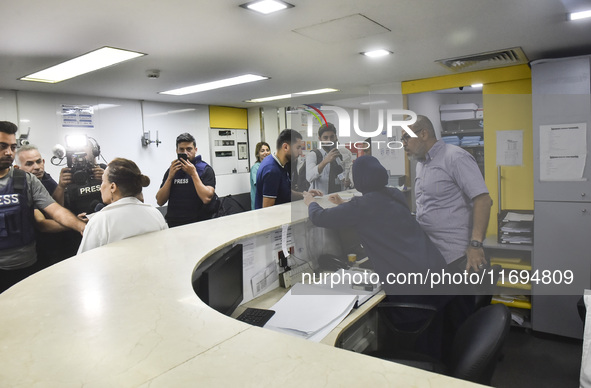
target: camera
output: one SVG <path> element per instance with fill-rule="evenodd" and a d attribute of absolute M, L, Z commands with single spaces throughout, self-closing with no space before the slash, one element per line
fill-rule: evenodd
<path fill-rule="evenodd" d="M 67 151 L 66 155 L 67 161 L 67 166 L 71 169 L 72 179 L 73 183 L 80 185 L 84 185 L 88 183 L 93 176 L 93 170 L 94 164 L 88 161 L 86 157 L 86 152 Z"/>

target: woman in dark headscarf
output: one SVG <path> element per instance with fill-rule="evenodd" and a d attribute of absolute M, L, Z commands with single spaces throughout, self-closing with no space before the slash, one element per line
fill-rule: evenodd
<path fill-rule="evenodd" d="M 363 195 L 346 202 L 336 193 L 328 197 L 337 207 L 324 209 L 309 195 L 304 194 L 304 201 L 308 205 L 309 218 L 314 225 L 327 228 L 336 228 L 351 227 L 356 230 L 363 246 L 388 295 L 388 300 L 392 302 L 405 302 L 429 304 L 441 312 L 452 297 L 445 295 L 426 295 L 429 290 L 429 283 L 425 286 L 414 287 L 388 284 L 387 275 L 435 272 L 440 272 L 445 266 L 445 260 L 424 232 L 411 214 L 403 194 L 397 189 L 386 186 L 388 182 L 388 173 L 374 156 L 362 156 L 354 162 L 352 169 L 355 186 Z M 425 312 L 409 310 L 403 312 L 393 311 L 389 318 L 397 324 L 405 324 L 407 328 L 419 326 L 427 319 Z M 437 357 L 441 357 L 441 326 L 437 327 L 432 323 L 433 333 L 429 334 L 428 349 L 422 349 Z M 433 322 L 442 322 L 439 318 Z"/>
<path fill-rule="evenodd" d="M 310 196 L 305 197 L 305 201 L 309 208 L 309 217 L 314 225 L 329 228 L 353 227 L 358 233 L 362 243 L 377 272 L 381 274 L 407 272 L 423 272 L 443 269 L 445 261 L 437 249 L 422 230 L 410 212 L 404 196 L 399 190 L 386 186 L 388 182 L 388 173 L 374 156 L 362 156 L 355 161 L 352 168 L 355 186 L 364 196 L 352 198 L 349 202 L 345 202 L 337 195 L 331 195 L 329 199 L 340 206 L 324 209 Z"/>

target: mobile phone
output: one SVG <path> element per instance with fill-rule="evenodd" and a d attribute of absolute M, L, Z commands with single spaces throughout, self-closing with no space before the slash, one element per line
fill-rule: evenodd
<path fill-rule="evenodd" d="M 188 160 L 188 159 L 187 155 L 183 153 L 184 154 L 177 154 L 179 160 L 180 159 Z"/>

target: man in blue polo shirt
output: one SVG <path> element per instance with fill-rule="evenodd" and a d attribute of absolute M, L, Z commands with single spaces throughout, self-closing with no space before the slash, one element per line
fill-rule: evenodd
<path fill-rule="evenodd" d="M 207 163 L 203 162 L 200 155 L 196 155 L 197 149 L 194 137 L 188 133 L 183 133 L 176 138 L 176 150 L 179 157 L 172 162 L 170 168 L 166 171 L 160 188 L 156 195 L 158 205 L 162 206 L 168 202 L 166 218 L 169 227 L 173 227 L 210 219 L 217 209 L 218 200 L 215 191 L 216 180 L 214 170 Z"/>
<path fill-rule="evenodd" d="M 265 158 L 261 164 L 257 173 L 257 184 L 255 200 L 255 209 L 258 209 L 289 202 L 293 199 L 303 199 L 302 193 L 296 192 L 291 190 L 290 168 L 285 166 L 292 161 L 296 161 L 300 152 L 302 147 L 301 134 L 294 130 L 290 129 L 285 129 L 279 135 L 277 142 L 277 151 L 269 157 Z M 313 195 L 322 195 L 322 193 L 316 190 L 308 191 Z"/>

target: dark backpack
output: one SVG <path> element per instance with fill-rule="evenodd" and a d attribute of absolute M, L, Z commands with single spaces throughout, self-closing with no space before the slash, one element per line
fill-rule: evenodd
<path fill-rule="evenodd" d="M 306 178 L 306 162 L 304 159 L 304 163 L 297 172 L 295 169 L 292 173 L 292 188 L 294 191 L 301 192 L 308 191 L 311 185 Z M 323 159 L 323 154 L 317 149 L 312 150 L 316 155 L 316 164 L 320 163 Z"/>
<path fill-rule="evenodd" d="M 218 207 L 215 213 L 212 218 L 217 218 L 225 216 L 239 213 L 247 211 L 231 194 L 223 197 L 218 198 Z"/>

